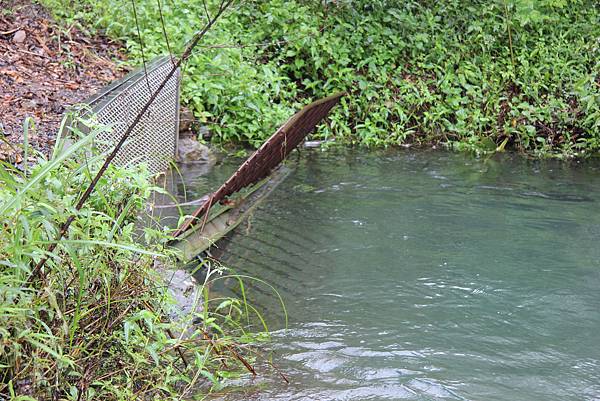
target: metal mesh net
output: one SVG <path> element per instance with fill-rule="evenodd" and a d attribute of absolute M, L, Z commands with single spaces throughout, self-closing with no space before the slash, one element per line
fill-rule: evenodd
<path fill-rule="evenodd" d="M 178 70 L 168 81 L 114 159 L 116 165 L 125 165 L 147 163 L 149 170 L 153 173 L 166 171 L 177 150 L 179 114 L 179 86 L 180 74 Z M 99 123 L 111 128 L 100 133 L 96 139 L 96 145 L 101 152 L 112 150 L 143 106 L 172 69 L 172 65 L 168 56 L 153 61 L 147 65 L 147 79 L 143 69 L 136 71 L 107 87 L 104 91 L 88 101 Z"/>

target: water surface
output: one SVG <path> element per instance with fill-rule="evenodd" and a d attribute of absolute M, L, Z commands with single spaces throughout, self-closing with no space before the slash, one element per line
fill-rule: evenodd
<path fill-rule="evenodd" d="M 228 395 L 229 400 L 398 400 L 403 399 L 536 400 L 600 400 L 600 195 L 600 165 L 592 163 L 531 162 L 517 157 L 496 157 L 486 160 L 455 153 L 431 152 L 326 153 L 306 150 L 300 158 L 293 157 L 289 163 L 295 170 L 255 213 L 249 224 L 221 246 L 223 260 L 239 272 L 266 280 L 278 289 L 286 302 L 290 321 L 288 329 L 282 329 L 282 314 L 276 297 L 265 287 L 251 286 L 252 302 L 267 315 L 274 329 L 273 360 L 291 381 L 287 385 L 275 374 L 266 370 L 250 389 Z"/>

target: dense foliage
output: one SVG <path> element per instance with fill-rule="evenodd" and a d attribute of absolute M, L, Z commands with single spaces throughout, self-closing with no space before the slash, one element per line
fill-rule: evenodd
<path fill-rule="evenodd" d="M 600 7 L 596 0 L 456 0 L 434 1 L 342 0 L 325 2 L 293 0 L 240 1 L 206 39 L 186 67 L 182 97 L 202 120 L 211 125 L 220 140 L 257 144 L 302 103 L 341 90 L 350 93 L 327 126 L 321 127 L 317 135 L 343 143 L 383 146 L 410 143 L 444 143 L 459 149 L 491 151 L 513 148 L 530 154 L 568 156 L 599 151 L 600 147 Z M 161 5 L 170 46 L 176 51 L 206 19 L 201 0 L 135 0 L 145 58 L 167 52 L 158 6 Z M 74 7 L 69 0 L 43 0 L 58 14 L 108 31 L 111 36 L 125 40 L 134 64 L 140 62 L 142 54 L 131 3 L 112 0 L 87 0 Z"/>
<path fill-rule="evenodd" d="M 206 392 L 209 387 L 247 364 L 237 345 L 259 338 L 246 333 L 240 319 L 247 320 L 248 305 L 235 299 L 208 298 L 209 273 L 206 285 L 198 287 L 196 301 L 204 307 L 177 314 L 163 278 L 155 270 L 156 260 L 169 266 L 168 249 L 163 247 L 169 237 L 163 229 L 137 228 L 135 222 L 145 212 L 150 195 L 158 188 L 152 187 L 144 169 L 127 169 L 111 166 L 69 230 L 68 238 L 63 239 L 52 253 L 41 274 L 36 276 L 34 266 L 47 253 L 48 245 L 56 239 L 58 226 L 74 211 L 73 206 L 103 159 L 103 155 L 89 157 L 90 134 L 69 148 L 63 148 L 60 141 L 51 159 L 47 160 L 40 156 L 36 165 L 27 171 L 20 171 L 7 164 L 0 164 L 0 400 L 108 400 L 179 399 Z"/>

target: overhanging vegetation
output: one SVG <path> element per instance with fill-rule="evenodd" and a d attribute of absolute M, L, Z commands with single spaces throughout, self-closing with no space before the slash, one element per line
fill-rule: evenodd
<path fill-rule="evenodd" d="M 210 34 L 205 46 L 195 52 L 186 68 L 182 97 L 205 123 L 211 126 L 220 141 L 259 144 L 300 104 L 339 90 L 350 92 L 330 124 L 321 128 L 317 136 L 342 143 L 375 146 L 442 143 L 463 150 L 488 151 L 514 149 L 538 156 L 553 155 L 565 157 L 595 153 L 600 149 L 600 23 L 598 3 L 592 0 L 561 0 L 335 1 L 268 0 L 264 1 L 241 1 Z M 64 0 L 44 0 L 59 15 L 107 31 L 111 36 L 125 40 L 133 63 L 141 62 L 140 45 L 130 3 L 113 0 L 87 0 L 75 6 Z M 190 38 L 196 26 L 205 19 L 201 0 L 162 0 L 164 26 L 172 48 Z M 156 0 L 135 1 L 146 58 L 167 51 Z M 130 7 L 119 14 L 113 10 Z"/>

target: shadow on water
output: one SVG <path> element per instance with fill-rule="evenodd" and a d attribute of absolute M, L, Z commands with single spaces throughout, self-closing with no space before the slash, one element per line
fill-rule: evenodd
<path fill-rule="evenodd" d="M 289 328 L 274 331 L 273 358 L 292 383 L 287 385 L 265 367 L 258 379 L 245 378 L 227 383 L 231 392 L 221 398 L 228 400 L 385 400 L 400 399 L 591 400 L 600 398 L 600 216 L 597 211 L 600 194 L 600 165 L 594 162 L 528 161 L 518 157 L 497 156 L 485 161 L 462 154 L 438 152 L 334 152 L 304 151 L 301 158 L 288 161 L 295 171 L 254 214 L 249 224 L 220 245 L 218 256 L 241 273 L 260 278 L 274 285 L 286 301 L 290 320 Z M 274 328 L 283 321 L 278 300 L 269 289 L 249 283 L 250 300 L 268 316 Z"/>

